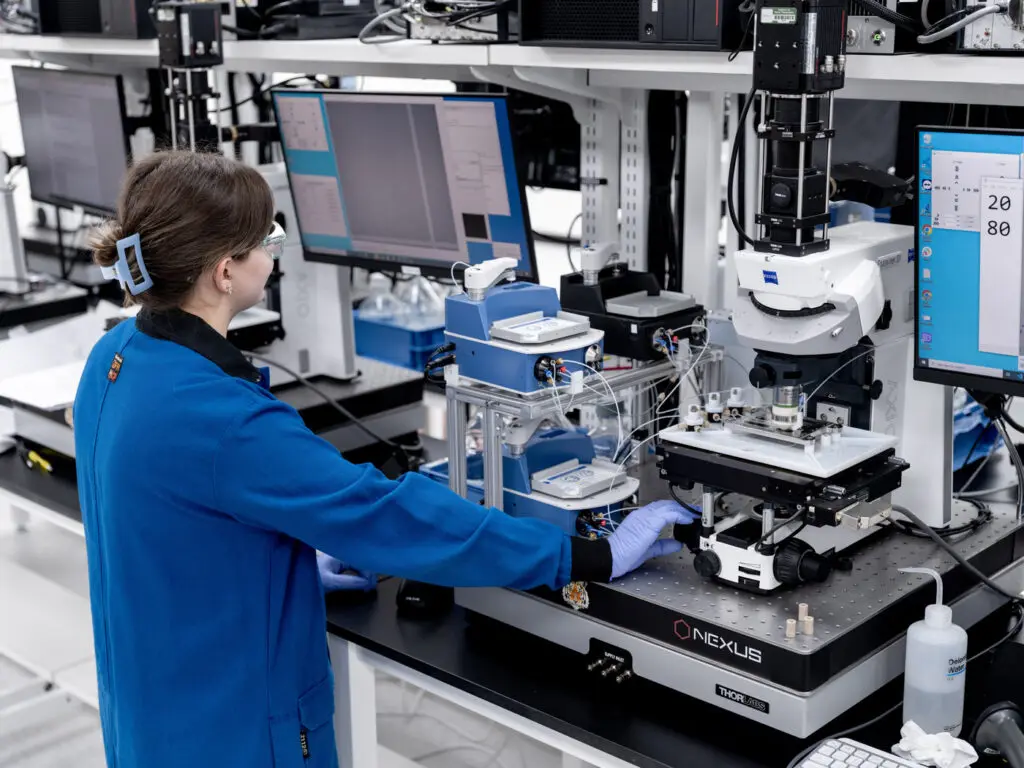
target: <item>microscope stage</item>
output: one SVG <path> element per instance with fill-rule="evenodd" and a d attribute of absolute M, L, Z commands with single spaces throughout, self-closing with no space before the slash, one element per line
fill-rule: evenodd
<path fill-rule="evenodd" d="M 753 423 L 727 424 L 723 428 L 691 431 L 682 426 L 671 427 L 661 432 L 658 437 L 661 442 L 685 446 L 772 467 L 784 469 L 807 476 L 822 479 L 830 478 L 896 446 L 898 442 L 897 437 L 844 426 L 839 437 L 833 437 L 824 445 L 816 433 L 805 437 L 798 435 L 785 435 L 776 431 L 771 435 Z"/>

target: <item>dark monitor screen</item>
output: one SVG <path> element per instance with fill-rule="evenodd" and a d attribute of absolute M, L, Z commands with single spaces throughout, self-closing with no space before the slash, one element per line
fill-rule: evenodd
<path fill-rule="evenodd" d="M 522 278 L 536 278 L 532 238 L 523 187 L 517 173 L 507 103 L 501 96 L 364 94 L 357 92 L 276 90 L 273 98 L 302 242 L 307 260 L 383 269 L 415 266 L 428 273 L 447 274 L 459 262 L 472 265 L 497 257 L 516 257 Z"/>
<path fill-rule="evenodd" d="M 915 379 L 988 392 L 1015 395 L 1024 395 L 1024 269 L 1024 131 L 919 127 L 917 133 L 918 155 L 918 212 L 916 232 L 916 336 Z"/>
<path fill-rule="evenodd" d="M 52 69 L 16 66 L 12 68 L 18 110 L 24 139 L 25 158 L 33 200 L 60 205 L 78 205 L 90 211 L 112 213 L 115 209 L 122 180 L 128 166 L 129 150 L 122 81 L 118 76 Z"/>

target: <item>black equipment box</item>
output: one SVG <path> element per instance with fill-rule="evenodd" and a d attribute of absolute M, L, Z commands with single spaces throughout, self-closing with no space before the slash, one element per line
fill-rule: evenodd
<path fill-rule="evenodd" d="M 204 2 L 182 2 L 172 1 L 155 3 L 153 11 L 159 38 L 159 60 L 161 66 L 182 69 L 215 67 L 223 63 L 223 47 L 220 4 Z"/>
<path fill-rule="evenodd" d="M 131 39 L 150 39 L 156 36 L 156 30 L 148 12 L 152 0 L 38 0 L 39 32 L 45 35 L 99 35 Z"/>
<path fill-rule="evenodd" d="M 520 44 L 608 48 L 654 48 L 680 50 L 734 50 L 744 42 L 744 30 L 750 17 L 739 12 L 739 0 L 519 0 Z"/>

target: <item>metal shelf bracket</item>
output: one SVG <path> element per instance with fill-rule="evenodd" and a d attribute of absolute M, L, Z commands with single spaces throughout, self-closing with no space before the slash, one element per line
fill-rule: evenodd
<path fill-rule="evenodd" d="M 570 94 L 562 90 L 526 80 L 520 76 L 514 67 L 492 65 L 484 67 L 475 66 L 470 68 L 472 75 L 479 80 L 497 85 L 522 91 L 538 96 L 563 102 L 570 106 L 577 121 L 583 123 L 589 109 L 588 99 Z"/>
<path fill-rule="evenodd" d="M 613 107 L 624 125 L 631 126 L 634 118 L 633 110 L 627 104 L 621 89 L 589 85 L 588 72 L 579 70 L 562 70 L 547 68 L 514 66 L 514 72 L 521 80 L 578 98 L 598 101 Z M 562 100 L 566 100 L 563 95 Z"/>

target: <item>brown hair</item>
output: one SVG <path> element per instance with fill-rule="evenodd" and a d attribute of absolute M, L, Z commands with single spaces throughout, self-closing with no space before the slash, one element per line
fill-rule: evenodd
<path fill-rule="evenodd" d="M 118 260 L 117 241 L 136 233 L 140 235 L 142 258 L 154 285 L 136 297 L 125 290 L 125 304 L 138 303 L 155 310 L 164 310 L 179 306 L 188 296 L 202 273 L 226 256 L 245 258 L 269 233 L 273 225 L 274 208 L 273 197 L 268 184 L 256 169 L 218 154 L 166 151 L 152 154 L 136 162 L 128 172 L 121 189 L 116 218 L 103 224 L 91 238 L 95 264 L 112 267 Z"/>

